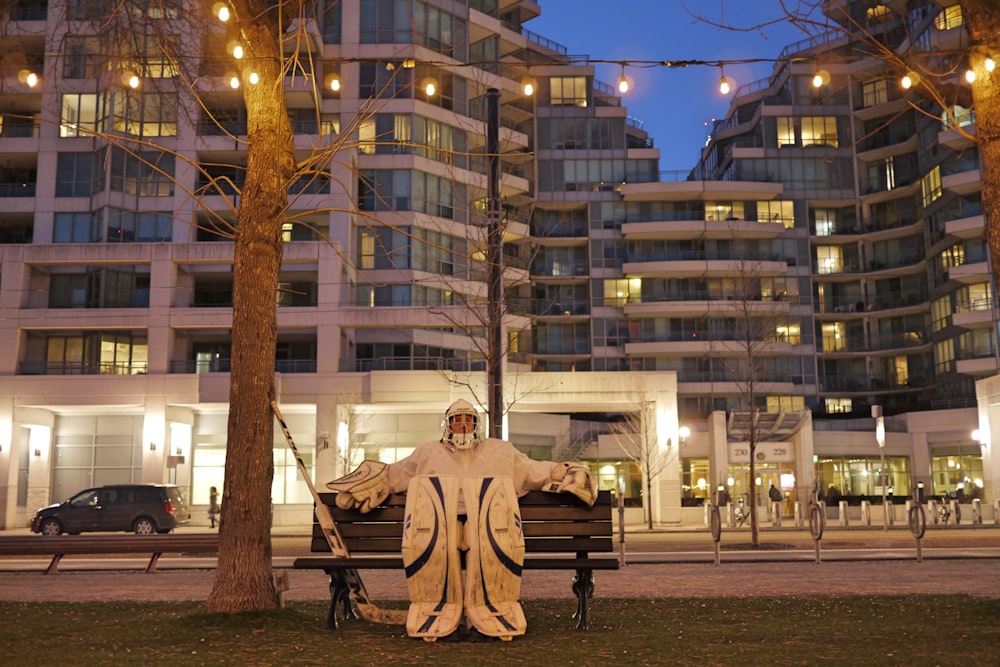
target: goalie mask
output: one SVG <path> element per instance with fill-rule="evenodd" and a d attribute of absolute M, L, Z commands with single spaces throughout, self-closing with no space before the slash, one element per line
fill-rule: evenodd
<path fill-rule="evenodd" d="M 461 450 L 470 449 L 478 443 L 479 439 L 478 429 L 479 425 L 479 417 L 475 408 L 467 401 L 459 399 L 447 409 L 443 423 L 443 430 L 442 443 L 446 444 Z"/>

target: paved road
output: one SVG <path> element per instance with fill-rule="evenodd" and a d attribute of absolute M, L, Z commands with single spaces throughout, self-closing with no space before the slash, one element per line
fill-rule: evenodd
<path fill-rule="evenodd" d="M 923 561 L 917 562 L 914 538 L 903 530 L 828 530 L 821 545 L 822 562 L 816 564 L 814 543 L 805 531 L 762 530 L 760 550 L 749 550 L 749 531 L 724 531 L 720 545 L 721 565 L 714 565 L 714 544 L 707 532 L 673 531 L 628 533 L 626 567 L 616 572 L 596 573 L 596 597 L 672 598 L 718 596 L 747 597 L 798 595 L 961 593 L 1000 599 L 1000 529 L 979 527 L 930 530 L 922 545 Z M 65 557 L 57 575 L 43 575 L 44 561 L 13 557 L 0 559 L 0 601 L 205 600 L 212 587 L 214 559 L 164 555 L 158 573 L 142 573 L 146 559 Z M 570 574 L 565 572 L 526 571 L 521 594 L 523 598 L 571 598 Z M 287 600 L 327 599 L 327 580 L 322 572 L 290 571 Z M 401 572 L 365 571 L 366 584 L 375 599 L 405 599 L 405 581 Z M 274 538 L 275 567 L 287 567 L 295 556 L 308 554 L 308 540 L 299 534 Z M 757 562 L 736 562 L 743 557 Z"/>

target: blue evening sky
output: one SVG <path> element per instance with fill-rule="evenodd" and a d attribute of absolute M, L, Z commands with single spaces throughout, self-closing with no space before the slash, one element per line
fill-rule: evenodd
<path fill-rule="evenodd" d="M 713 21 L 746 29 L 783 16 L 779 0 L 687 0 L 683 6 L 680 0 L 540 0 L 541 16 L 526 23 L 526 28 L 567 47 L 569 54 L 586 54 L 597 60 L 646 60 L 661 61 L 698 60 L 717 61 L 777 57 L 785 45 L 808 37 L 804 32 L 786 22 L 743 32 L 729 31 L 696 21 L 685 9 L 700 12 Z M 720 69 L 708 66 L 693 66 L 681 68 L 626 69 L 626 75 L 635 82 L 623 99 L 631 115 L 641 120 L 660 151 L 660 170 L 688 170 L 696 164 L 712 118 L 725 116 L 729 101 L 719 94 Z M 740 85 L 769 76 L 772 62 L 726 66 L 725 76 Z M 616 87 L 621 73 L 621 65 L 601 65 L 597 67 L 597 79 Z"/>

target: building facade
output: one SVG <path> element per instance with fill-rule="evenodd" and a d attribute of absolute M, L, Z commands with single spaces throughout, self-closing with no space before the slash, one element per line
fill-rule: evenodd
<path fill-rule="evenodd" d="M 525 27 L 544 8 L 531 0 L 318 0 L 295 26 L 305 38 L 290 42 L 286 97 L 302 170 L 285 210 L 276 385 L 289 425 L 321 483 L 367 456 L 392 462 L 438 432 L 440 415 L 452 397 L 481 398 L 487 283 L 486 91 L 498 89 L 505 300 L 502 314 L 509 438 L 535 457 L 588 460 L 602 482 L 665 523 L 702 521 L 701 507 L 720 484 L 736 497 L 749 489 L 748 416 L 760 427 L 755 474 L 800 501 L 815 483 L 854 499 L 909 496 L 919 481 L 936 494 L 963 492 L 993 501 L 991 452 L 977 440 L 976 380 L 996 373 L 995 307 L 982 236 L 983 222 L 972 110 L 934 107 L 897 87 L 897 75 L 884 60 L 851 57 L 857 40 L 839 30 L 786 48 L 769 79 L 740 88 L 691 172 L 662 174 L 655 145 L 613 89 L 595 78 L 593 66 Z M 222 481 L 228 405 L 234 221 L 245 173 L 246 113 L 230 73 L 237 51 L 218 18 L 219 2 L 106 3 L 16 0 L 7 4 L 0 130 L 0 505 L 2 526 L 21 525 L 34 509 L 93 484 L 129 481 L 175 481 L 201 506 Z M 847 10 L 887 47 L 945 49 L 967 44 L 957 4 L 850 2 L 827 5 L 832 18 Z M 641 463 L 617 446 L 624 415 L 651 401 L 655 407 L 651 430 L 663 458 L 653 490 L 642 487 Z M 275 522 L 307 522 L 311 502 L 279 435 L 275 442 Z M 889 434 L 881 452 L 874 439 L 873 404 L 884 407 Z M 820 88 L 811 85 L 819 65 L 827 72 Z"/>

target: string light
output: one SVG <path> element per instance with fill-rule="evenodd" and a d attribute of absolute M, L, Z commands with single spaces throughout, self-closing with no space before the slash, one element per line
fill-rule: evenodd
<path fill-rule="evenodd" d="M 421 82 L 421 86 L 425 92 L 428 97 L 432 97 L 436 94 L 437 90 L 437 83 L 435 79 L 428 77 Z"/>
<path fill-rule="evenodd" d="M 623 61 L 621 68 L 621 74 L 618 85 L 618 88 L 621 93 L 627 93 L 629 89 L 629 83 L 626 76 L 625 71 L 625 64 Z"/>
<path fill-rule="evenodd" d="M 909 89 L 917 83 L 918 77 L 912 72 L 907 72 L 902 78 L 900 84 L 903 89 Z"/>
<path fill-rule="evenodd" d="M 973 69 L 967 69 L 964 76 L 966 81 L 971 84 L 976 80 L 976 74 Z"/>
<path fill-rule="evenodd" d="M 331 73 L 326 76 L 326 87 L 335 92 L 339 92 L 341 88 L 341 81 L 339 75 L 335 73 Z"/>
<path fill-rule="evenodd" d="M 213 7 L 213 13 L 220 21 L 224 23 L 228 21 L 231 15 L 228 5 L 222 2 L 218 2 Z"/>
<path fill-rule="evenodd" d="M 537 82 L 534 78 L 528 75 L 522 80 L 522 89 L 525 96 L 532 96 L 537 88 Z"/>
<path fill-rule="evenodd" d="M 25 84 L 30 88 L 34 88 L 39 82 L 39 78 L 37 74 L 30 70 L 24 69 L 19 71 L 18 76 L 19 81 Z"/>
<path fill-rule="evenodd" d="M 987 57 L 984 62 L 984 67 L 987 72 L 993 72 L 995 68 L 995 62 L 991 57 Z"/>
<path fill-rule="evenodd" d="M 122 72 L 120 79 L 123 85 L 133 89 L 139 88 L 140 83 L 140 78 L 136 73 L 130 70 L 126 70 Z"/>
<path fill-rule="evenodd" d="M 248 80 L 251 85 L 256 85 L 259 81 L 259 76 L 256 71 L 252 71 L 249 75 Z"/>

